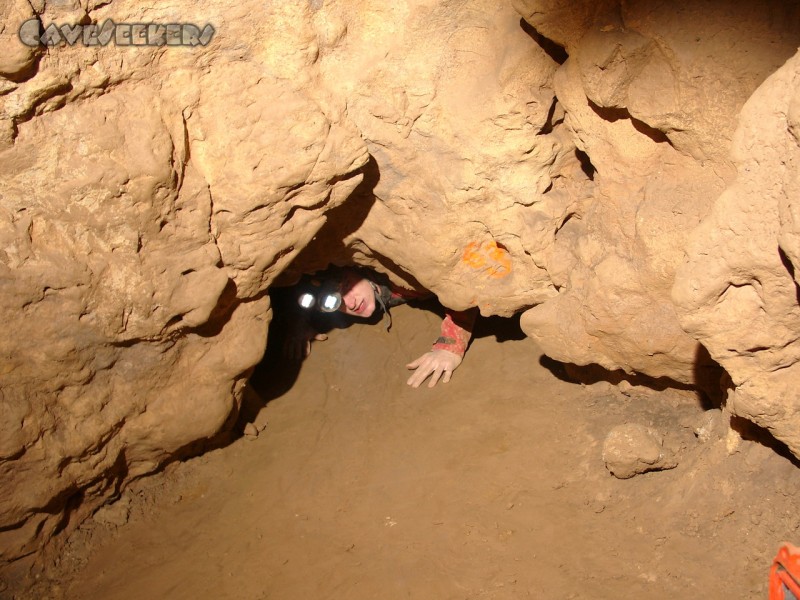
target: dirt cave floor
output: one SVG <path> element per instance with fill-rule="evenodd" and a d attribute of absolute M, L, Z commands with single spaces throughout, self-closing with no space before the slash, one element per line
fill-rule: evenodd
<path fill-rule="evenodd" d="M 217 450 L 169 467 L 156 476 L 132 484 L 120 498 L 74 532 L 38 589 L 49 597 L 80 600 L 153 599 L 313 599 L 594 599 L 767 598 L 768 569 L 781 541 L 800 542 L 800 468 L 761 443 L 740 438 L 719 410 L 706 411 L 694 392 L 607 383 L 579 384 L 566 381 L 512 320 L 483 319 L 467 356 L 449 384 L 415 390 L 407 387 L 405 364 L 426 350 L 438 333 L 439 316 L 428 310 L 403 306 L 393 309 L 394 328 L 363 324 L 332 330 L 299 368 L 270 356 L 254 375 L 245 413 L 248 434 Z M 603 442 L 611 429 L 626 422 L 651 426 L 664 436 L 664 447 L 675 453 L 677 467 L 620 480 L 608 473 L 603 460 Z"/>

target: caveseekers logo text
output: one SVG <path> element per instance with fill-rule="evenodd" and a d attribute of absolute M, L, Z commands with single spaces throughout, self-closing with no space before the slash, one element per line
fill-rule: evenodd
<path fill-rule="evenodd" d="M 25 45 L 33 47 L 40 46 L 54 47 L 63 44 L 71 46 L 78 44 L 86 46 L 105 46 L 112 42 L 118 46 L 183 46 L 192 47 L 209 45 L 215 33 L 214 27 L 208 23 L 202 28 L 190 23 L 172 23 L 168 24 L 148 23 L 116 23 L 109 19 L 100 24 L 66 24 L 58 25 L 51 23 L 45 29 L 38 19 L 30 19 L 22 23 L 18 32 L 19 38 Z"/>

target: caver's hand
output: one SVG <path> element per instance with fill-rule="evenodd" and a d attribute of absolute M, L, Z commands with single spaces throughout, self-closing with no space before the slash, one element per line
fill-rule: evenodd
<path fill-rule="evenodd" d="M 298 321 L 292 325 L 287 335 L 284 345 L 284 355 L 288 358 L 298 360 L 305 358 L 310 354 L 312 341 L 322 341 L 327 340 L 327 335 L 318 332 L 304 321 Z"/>
<path fill-rule="evenodd" d="M 450 381 L 452 373 L 462 362 L 462 358 L 458 355 L 446 350 L 437 349 L 428 352 L 416 360 L 406 365 L 408 369 L 416 369 L 415 373 L 408 379 L 407 384 L 414 388 L 418 388 L 423 381 L 429 376 L 431 377 L 428 387 L 434 387 L 441 377 L 443 382 L 446 383 Z"/>

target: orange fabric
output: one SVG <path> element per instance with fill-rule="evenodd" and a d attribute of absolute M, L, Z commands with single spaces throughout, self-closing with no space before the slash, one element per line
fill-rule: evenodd
<path fill-rule="evenodd" d="M 446 315 L 441 324 L 440 335 L 433 345 L 432 349 L 446 350 L 463 357 L 471 340 L 473 327 L 478 313 L 477 307 L 463 311 L 454 311 L 446 309 Z M 433 295 L 429 292 L 417 292 L 393 285 L 389 287 L 391 294 L 386 305 L 391 306 L 411 300 L 428 298 Z"/>
<path fill-rule="evenodd" d="M 769 589 L 769 600 L 786 600 L 785 590 L 790 591 L 796 598 L 800 599 L 800 549 L 786 542 L 779 550 L 777 555 L 770 570 Z"/>
<path fill-rule="evenodd" d="M 472 330 L 477 314 L 477 309 L 472 309 L 459 312 L 446 310 L 446 315 L 441 325 L 440 336 L 433 345 L 433 349 L 440 349 L 449 351 L 462 357 L 465 353 L 470 340 L 472 336 Z"/>

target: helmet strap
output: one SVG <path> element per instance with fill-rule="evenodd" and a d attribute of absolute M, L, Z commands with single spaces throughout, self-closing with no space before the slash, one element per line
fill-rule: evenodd
<path fill-rule="evenodd" d="M 382 297 L 382 295 L 379 289 L 374 282 L 370 281 L 370 285 L 372 288 L 375 297 L 377 301 L 381 307 L 387 319 L 387 324 L 386 328 L 387 332 L 391 330 L 392 324 L 392 318 L 390 313 Z"/>

